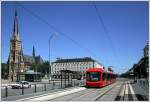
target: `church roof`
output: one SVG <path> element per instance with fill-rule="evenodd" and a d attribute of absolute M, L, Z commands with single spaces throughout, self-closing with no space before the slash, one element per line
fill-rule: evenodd
<path fill-rule="evenodd" d="M 35 63 L 35 62 L 36 59 L 37 63 L 43 63 L 43 59 L 39 56 L 35 56 L 35 59 L 34 61 L 34 57 L 29 55 L 23 55 L 24 61 L 25 62 Z"/>

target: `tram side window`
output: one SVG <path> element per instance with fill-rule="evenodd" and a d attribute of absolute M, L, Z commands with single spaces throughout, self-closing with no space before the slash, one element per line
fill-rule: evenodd
<path fill-rule="evenodd" d="M 109 80 L 109 73 L 107 76 L 107 80 Z"/>
<path fill-rule="evenodd" d="M 90 73 L 88 71 L 86 74 L 86 80 L 88 80 L 89 82 L 90 78 Z"/>
<path fill-rule="evenodd" d="M 110 80 L 110 74 L 107 74 L 107 80 Z"/>
<path fill-rule="evenodd" d="M 103 73 L 102 78 L 104 81 L 106 79 L 106 75 L 107 74 Z"/>

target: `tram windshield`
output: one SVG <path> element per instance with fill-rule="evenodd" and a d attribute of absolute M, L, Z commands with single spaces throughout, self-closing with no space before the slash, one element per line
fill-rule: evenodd
<path fill-rule="evenodd" d="M 98 72 L 87 72 L 87 76 L 86 74 L 87 78 L 87 81 L 95 81 L 93 82 L 97 81 L 100 81 L 100 73 Z"/>

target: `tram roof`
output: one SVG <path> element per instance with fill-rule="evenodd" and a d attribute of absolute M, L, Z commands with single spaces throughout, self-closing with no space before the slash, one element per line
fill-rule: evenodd
<path fill-rule="evenodd" d="M 90 72 L 90 71 L 93 72 L 95 71 L 96 73 L 96 71 L 101 72 L 103 72 L 101 71 L 111 74 L 115 74 L 113 72 L 105 70 L 106 69 L 100 68 L 89 68 L 85 71 Z"/>
<path fill-rule="evenodd" d="M 85 71 L 99 71 L 101 72 L 105 69 L 101 68 L 89 68 Z"/>

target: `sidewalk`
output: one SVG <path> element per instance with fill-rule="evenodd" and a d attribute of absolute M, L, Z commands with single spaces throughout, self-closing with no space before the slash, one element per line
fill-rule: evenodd
<path fill-rule="evenodd" d="M 145 100 L 143 101 L 148 101 L 149 99 L 149 88 L 145 89 L 145 88 L 140 85 L 142 84 L 139 84 L 138 80 L 135 84 L 133 81 L 130 81 L 131 84 L 133 88 L 136 98 L 140 101 L 143 100 L 141 101 Z"/>
<path fill-rule="evenodd" d="M 26 98 L 29 99 L 33 97 L 37 97 L 38 95 L 38 97 L 42 95 L 48 95 L 46 94 L 56 93 L 61 91 L 70 90 L 76 88 L 80 88 L 78 87 L 71 87 L 69 88 L 64 88 L 60 89 L 59 87 L 59 89 L 55 89 L 41 92 L 33 93 L 22 95 L 15 96 L 11 96 L 6 98 L 1 98 L 2 101 L 14 101 L 24 99 Z"/>
<path fill-rule="evenodd" d="M 145 100 L 149 100 L 149 88 L 146 89 L 141 86 L 141 84 L 137 83 L 133 84 L 132 83 L 133 88 L 138 99 L 142 99 L 143 98 Z"/>
<path fill-rule="evenodd" d="M 59 91 L 53 92 L 46 94 L 36 96 L 22 99 L 16 100 L 19 101 L 37 101 L 35 100 L 40 101 L 46 101 L 59 97 L 74 93 L 80 91 L 87 89 L 84 87 L 72 87 L 74 88 L 69 88 Z"/>
<path fill-rule="evenodd" d="M 125 81 L 123 85 L 122 84 L 122 88 L 121 88 L 119 93 L 115 100 L 116 101 L 148 101 L 149 99 L 149 89 L 145 90 L 142 88 L 141 87 L 139 84 L 140 83 L 134 83 L 133 80 L 129 80 L 131 81 Z"/>

